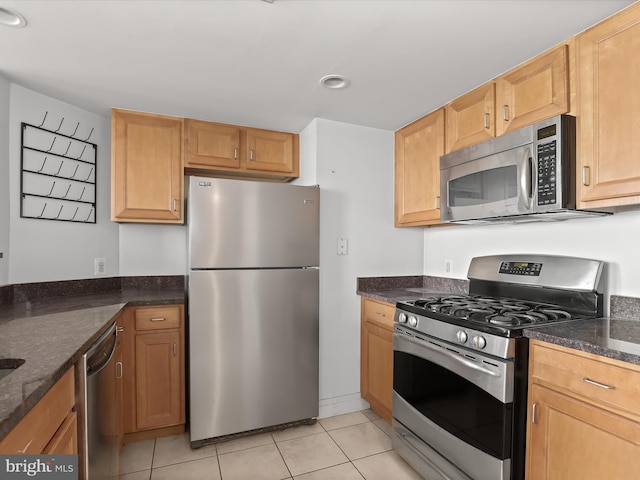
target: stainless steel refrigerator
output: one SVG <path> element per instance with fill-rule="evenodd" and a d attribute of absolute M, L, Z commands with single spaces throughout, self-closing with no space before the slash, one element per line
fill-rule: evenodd
<path fill-rule="evenodd" d="M 189 272 L 188 276 L 190 431 L 191 444 L 193 448 L 236 434 L 290 424 L 317 418 L 319 401 L 318 389 L 319 251 L 319 188 L 275 183 L 220 179 L 191 176 L 189 180 L 188 203 Z"/>

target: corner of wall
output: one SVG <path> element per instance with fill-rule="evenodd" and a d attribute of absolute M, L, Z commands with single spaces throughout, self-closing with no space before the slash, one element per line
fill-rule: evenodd
<path fill-rule="evenodd" d="M 9 81 L 0 74 L 0 252 L 3 256 L 0 259 L 0 285 L 8 284 L 9 261 L 10 217 L 10 201 L 9 154 L 9 125 L 10 85 Z"/>

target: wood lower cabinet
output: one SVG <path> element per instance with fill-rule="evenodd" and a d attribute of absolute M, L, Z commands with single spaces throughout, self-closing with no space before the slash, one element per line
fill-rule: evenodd
<path fill-rule="evenodd" d="M 537 341 L 531 341 L 530 358 L 529 400 L 526 478 L 530 480 L 547 479 L 570 480 L 608 479 L 627 480 L 640 478 L 640 406 L 637 400 L 640 395 L 640 367 L 633 365 Z"/>
<path fill-rule="evenodd" d="M 386 421 L 391 422 L 392 412 L 393 366 L 393 321 L 395 309 L 394 305 L 389 304 L 362 297 L 361 303 L 361 377 L 360 382 L 361 396 L 370 403 L 371 409 Z"/>
<path fill-rule="evenodd" d="M 640 203 L 640 131 L 638 117 L 640 109 L 640 63 L 635 59 L 640 58 L 640 4 L 637 3 L 580 34 L 576 38 L 578 70 L 578 98 L 579 106 L 577 165 L 578 208 L 609 207 Z"/>
<path fill-rule="evenodd" d="M 184 305 L 165 305 L 127 308 L 123 317 L 124 330 L 123 341 L 123 420 L 124 443 L 141 439 L 175 433 L 184 430 L 185 418 L 185 370 L 184 335 Z"/>
<path fill-rule="evenodd" d="M 113 221 L 121 222 L 166 223 L 183 223 L 183 159 L 182 155 L 183 125 L 183 118 L 112 109 L 112 143 L 111 186 L 112 200 L 111 217 Z"/>
<path fill-rule="evenodd" d="M 439 109 L 397 131 L 395 135 L 395 226 L 435 225 L 440 223 L 440 211 L 439 207 L 440 197 L 440 156 L 444 154 L 445 126 L 444 122 L 445 116 L 444 109 Z"/>
<path fill-rule="evenodd" d="M 72 367 L 58 381 L 5 437 L 0 442 L 0 452 L 4 454 L 78 454 L 78 434 L 77 415 L 75 411 L 75 391 L 74 368 Z"/>

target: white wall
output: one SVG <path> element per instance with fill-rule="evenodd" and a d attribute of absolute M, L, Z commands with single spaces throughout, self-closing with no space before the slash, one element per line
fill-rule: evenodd
<path fill-rule="evenodd" d="M 9 131 L 9 239 L 10 251 L 7 283 L 13 284 L 88 278 L 94 277 L 94 257 L 107 258 L 107 276 L 119 276 L 118 227 L 110 219 L 110 120 L 14 84 L 10 84 Z M 75 125 L 80 122 L 77 135 L 88 135 L 91 128 L 95 128 L 89 140 L 97 144 L 97 224 L 87 224 L 20 218 L 20 178 L 21 122 L 39 126 L 48 110 L 45 127 L 55 130 L 64 116 L 65 120 L 60 132 L 71 133 Z"/>
<path fill-rule="evenodd" d="M 593 258 L 605 261 L 608 265 L 608 289 L 610 294 L 633 296 L 640 297 L 640 257 L 638 243 L 640 236 L 640 210 L 616 213 L 612 216 L 569 220 L 551 223 L 542 222 L 538 223 L 501 225 L 470 225 L 432 229 L 425 229 L 424 238 L 424 271 L 425 275 L 448 276 L 455 278 L 465 278 L 470 259 L 475 256 L 499 253 L 541 253 Z M 444 272 L 444 259 L 453 259 L 453 269 L 450 275 Z"/>
<path fill-rule="evenodd" d="M 9 104 L 11 88 L 8 80 L 0 74 L 0 251 L 3 255 L 0 259 L 0 286 L 9 283 L 9 205 L 11 197 L 9 190 L 10 181 L 9 180 Z"/>
<path fill-rule="evenodd" d="M 186 275 L 188 266 L 187 251 L 187 225 L 120 224 L 119 230 L 120 266 L 120 276 Z"/>
<path fill-rule="evenodd" d="M 9 240 L 10 224 L 9 217 L 10 211 L 9 207 L 10 201 L 9 156 L 9 133 L 10 117 L 9 113 L 10 95 L 10 83 L 0 74 L 0 251 L 4 255 L 0 260 L 0 286 L 8 283 Z"/>
<path fill-rule="evenodd" d="M 315 161 L 316 175 L 308 171 L 301 178 L 305 184 L 319 183 L 321 189 L 320 312 L 320 379 L 321 417 L 358 409 L 362 404 L 359 393 L 360 343 L 360 299 L 356 294 L 356 278 L 362 276 L 422 274 L 423 229 L 394 229 L 393 221 L 393 132 L 325 120 L 316 118 L 301 134 L 301 150 L 304 154 L 304 163 Z M 348 255 L 339 257 L 336 253 L 338 237 L 348 238 Z"/>

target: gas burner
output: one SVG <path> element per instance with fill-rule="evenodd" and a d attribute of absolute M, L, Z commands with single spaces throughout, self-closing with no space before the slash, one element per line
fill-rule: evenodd
<path fill-rule="evenodd" d="M 541 307 L 537 309 L 537 312 L 541 313 L 554 320 L 571 319 L 571 315 L 565 311 L 551 308 Z"/>
<path fill-rule="evenodd" d="M 494 325 L 507 326 L 516 326 L 521 325 L 520 319 L 514 315 L 509 315 L 495 314 L 486 318 L 487 322 Z"/>
<path fill-rule="evenodd" d="M 450 319 L 457 322 L 467 322 L 471 325 L 482 325 L 488 328 L 497 328 L 505 330 L 517 329 L 529 326 L 544 324 L 572 319 L 572 315 L 555 305 L 538 303 L 511 298 L 491 297 L 484 295 L 471 295 L 467 296 L 454 295 L 450 296 L 424 298 L 406 303 L 415 307 L 415 313 L 427 316 L 431 313 L 436 314 L 443 320 Z"/>

